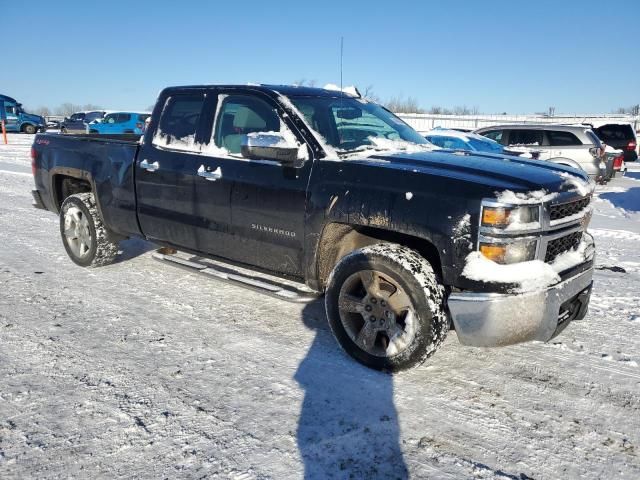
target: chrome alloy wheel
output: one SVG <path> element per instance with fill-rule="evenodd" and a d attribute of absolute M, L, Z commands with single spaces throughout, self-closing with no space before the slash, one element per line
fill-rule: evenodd
<path fill-rule="evenodd" d="M 92 239 L 89 224 L 89 220 L 79 208 L 74 206 L 70 206 L 65 213 L 64 220 L 64 233 L 69 247 L 72 251 L 74 255 L 80 258 L 87 256 L 92 246 Z"/>
<path fill-rule="evenodd" d="M 345 330 L 353 342 L 360 348 L 369 354 L 380 357 L 389 357 L 399 354 L 412 344 L 416 334 L 415 312 L 410 298 L 398 283 L 389 277 L 373 270 L 362 270 L 349 276 L 343 284 L 339 294 L 338 307 L 340 318 Z"/>

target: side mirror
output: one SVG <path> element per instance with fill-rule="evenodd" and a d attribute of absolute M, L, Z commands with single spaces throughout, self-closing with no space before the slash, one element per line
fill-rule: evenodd
<path fill-rule="evenodd" d="M 243 157 L 251 159 L 262 160 L 272 160 L 277 161 L 287 166 L 294 166 L 298 160 L 298 155 L 299 147 L 290 143 L 283 135 L 277 132 L 265 133 L 261 132 L 247 134 L 243 137 L 241 147 L 241 153 Z"/>

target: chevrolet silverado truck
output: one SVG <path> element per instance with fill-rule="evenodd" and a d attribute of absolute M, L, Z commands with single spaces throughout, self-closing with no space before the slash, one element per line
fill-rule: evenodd
<path fill-rule="evenodd" d="M 171 87 L 161 92 L 144 136 L 37 134 L 31 153 L 35 185 L 33 205 L 59 214 L 62 243 L 72 261 L 86 267 L 105 265 L 119 255 L 118 241 L 139 236 L 161 246 L 155 256 L 219 279 L 246 278 L 246 284 L 274 293 L 264 275 L 301 286 L 299 292 L 323 293 L 329 325 L 339 344 L 351 357 L 372 368 L 393 372 L 419 364 L 436 351 L 452 328 L 463 345 L 489 347 L 553 338 L 570 322 L 585 317 L 591 291 L 594 254 L 592 237 L 587 233 L 592 189 L 585 173 L 568 167 L 495 154 L 438 149 L 384 107 L 341 91 L 289 86 L 231 85 Z"/>

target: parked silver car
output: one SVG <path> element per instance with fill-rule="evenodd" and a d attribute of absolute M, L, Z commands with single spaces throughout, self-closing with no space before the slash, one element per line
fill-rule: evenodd
<path fill-rule="evenodd" d="M 510 148 L 524 147 L 534 153 L 533 157 L 581 169 L 596 180 L 602 180 L 606 175 L 604 146 L 598 137 L 591 128 L 584 126 L 542 124 L 532 125 L 504 125 L 487 127 L 479 129 L 474 132 L 494 140 Z"/>

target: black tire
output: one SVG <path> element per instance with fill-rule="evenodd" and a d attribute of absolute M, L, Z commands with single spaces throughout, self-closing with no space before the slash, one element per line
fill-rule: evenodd
<path fill-rule="evenodd" d="M 378 370 L 394 372 L 410 368 L 422 363 L 438 349 L 448 333 L 449 323 L 444 307 L 444 289 L 429 262 L 415 251 L 400 245 L 387 243 L 369 246 L 352 252 L 339 261 L 329 278 L 325 299 L 327 315 L 332 332 L 345 352 L 366 366 Z M 357 287 L 357 278 L 369 274 L 377 275 L 377 290 L 380 294 L 377 305 L 369 304 L 376 295 L 371 295 L 363 283 Z M 398 291 L 402 293 L 406 303 L 411 305 L 404 317 L 404 325 L 400 314 L 383 310 L 390 308 L 392 298 Z M 371 326 L 388 329 L 376 332 L 368 350 L 357 343 L 363 331 Z M 357 305 L 358 313 L 345 312 L 344 304 Z M 351 299 L 360 297 L 363 292 L 364 297 L 353 304 L 341 299 L 342 294 Z M 344 293 L 352 285 L 362 293 Z M 362 321 L 363 326 L 356 338 L 357 324 Z M 398 339 L 402 349 L 398 348 L 393 339 Z M 391 339 L 388 335 L 389 331 L 396 332 Z M 377 320 L 374 314 L 368 317 L 369 313 L 378 314 Z M 409 311 L 412 315 L 409 326 Z M 387 285 L 397 289 L 391 291 Z M 367 308 L 366 313 L 361 308 Z"/>
<path fill-rule="evenodd" d="M 60 130 L 60 131 L 62 134 L 66 134 L 68 133 L 66 128 L 64 127 L 63 126 Z"/>
<path fill-rule="evenodd" d="M 29 124 L 27 124 L 22 127 L 22 131 L 25 133 L 30 134 L 34 134 L 37 132 L 37 128 L 33 125 Z"/>
<path fill-rule="evenodd" d="M 64 247 L 72 261 L 78 265 L 85 267 L 97 267 L 112 263 L 118 252 L 118 243 L 111 238 L 99 215 L 93 193 L 79 193 L 71 195 L 64 200 L 60 212 L 60 230 Z"/>

